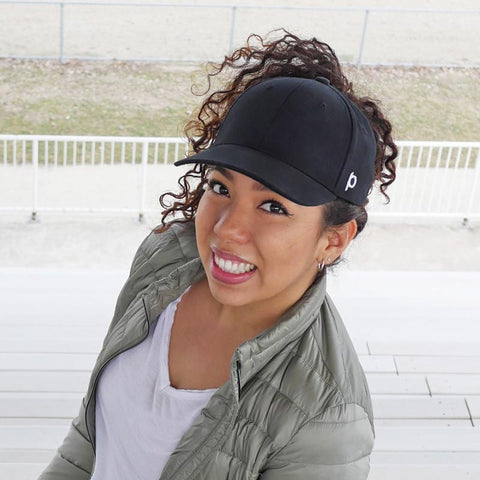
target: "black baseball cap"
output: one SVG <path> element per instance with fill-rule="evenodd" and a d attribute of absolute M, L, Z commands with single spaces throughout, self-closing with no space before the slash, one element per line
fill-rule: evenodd
<path fill-rule="evenodd" d="M 261 82 L 247 89 L 235 100 L 227 113 L 211 146 L 196 154 L 175 162 L 175 165 L 200 163 L 229 168 L 252 178 L 295 203 L 307 206 L 319 205 L 340 198 L 357 205 L 364 204 L 373 182 L 376 151 L 376 143 L 373 131 L 366 117 L 353 102 L 331 85 L 326 78 L 309 79 L 294 77 L 275 77 Z"/>

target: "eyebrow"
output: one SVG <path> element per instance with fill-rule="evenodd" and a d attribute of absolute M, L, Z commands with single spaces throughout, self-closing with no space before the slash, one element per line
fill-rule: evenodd
<path fill-rule="evenodd" d="M 221 166 L 216 166 L 213 168 L 228 179 L 228 180 L 233 181 L 234 177 L 230 171 L 225 168 Z M 254 186 L 254 190 L 261 191 L 267 191 L 272 192 L 272 190 L 259 182 L 253 179 L 255 182 Z"/>

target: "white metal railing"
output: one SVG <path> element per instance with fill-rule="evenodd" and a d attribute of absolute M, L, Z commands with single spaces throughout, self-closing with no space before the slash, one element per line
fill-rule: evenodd
<path fill-rule="evenodd" d="M 186 140 L 178 137 L 128 137 L 80 136 L 25 135 L 0 135 L 0 189 L 0 211 L 31 211 L 31 219 L 35 220 L 39 211 L 100 212 L 138 212 L 139 218 L 143 218 L 145 212 L 155 210 L 146 206 L 146 194 L 149 168 L 160 165 L 169 166 L 176 160 L 186 155 L 188 146 Z M 93 202 L 87 202 L 77 197 L 78 205 L 62 206 L 62 198 L 52 198 L 53 182 L 71 183 L 72 187 L 79 183 L 79 176 L 83 177 L 83 183 L 89 183 L 89 179 L 104 174 L 103 185 L 117 181 L 129 188 L 128 184 L 132 179 L 132 175 L 137 175 L 138 204 L 136 208 L 132 205 L 122 207 L 116 206 L 105 207 L 95 201 L 95 198 L 88 198 Z M 2 205 L 2 192 L 8 192 L 9 179 L 15 167 L 20 168 L 31 177 L 28 184 L 24 175 L 16 179 L 22 186 L 31 190 L 31 203 L 27 205 L 8 205 L 8 197 L 5 201 L 7 205 Z M 56 175 L 41 179 L 41 173 L 56 171 Z M 120 171 L 109 171 L 102 167 L 125 167 Z M 39 202 L 42 197 L 47 197 L 47 203 L 41 206 Z M 98 192 L 92 192 L 93 197 L 98 196 Z M 135 188 L 132 181 L 129 189 Z M 43 191 L 39 188 L 43 182 Z M 167 188 L 166 184 L 158 188 Z M 2 181 L 8 183 L 2 186 Z"/>
<path fill-rule="evenodd" d="M 38 165 L 51 166 L 63 166 L 121 164 L 138 164 L 144 162 L 159 164 L 160 163 L 166 164 L 171 163 L 186 154 L 187 144 L 185 139 L 178 137 L 134 137 L 98 136 L 45 135 L 0 135 L 0 164 L 17 166 L 38 162 Z"/>
<path fill-rule="evenodd" d="M 35 53 L 26 55 L 17 51 L 5 53 L 0 52 L 0 56 L 23 58 L 59 59 L 61 62 L 72 59 L 97 60 L 109 60 L 192 61 L 203 61 L 221 58 L 223 53 L 212 54 L 210 47 L 202 56 L 181 55 L 176 52 L 167 58 L 156 55 L 126 56 L 120 54 L 118 42 L 113 41 L 113 47 L 96 55 L 87 55 L 68 51 L 72 44 L 83 43 L 79 37 L 74 41 L 68 38 L 69 31 L 66 25 L 73 31 L 85 29 L 95 16 L 95 9 L 121 9 L 125 12 L 122 21 L 112 22 L 125 26 L 125 18 L 130 14 L 129 7 L 139 12 L 148 8 L 159 11 L 171 8 L 178 10 L 177 18 L 184 17 L 186 11 L 196 9 L 207 9 L 225 12 L 224 22 L 228 22 L 229 52 L 233 50 L 237 30 L 244 25 L 238 19 L 239 12 L 258 11 L 283 11 L 287 13 L 279 25 L 289 25 L 292 17 L 287 14 L 293 10 L 298 16 L 303 12 L 319 12 L 327 14 L 359 15 L 347 30 L 355 30 L 355 38 L 351 43 L 356 47 L 356 51 L 350 46 L 347 58 L 350 63 L 365 64 L 364 59 L 365 46 L 372 17 L 387 15 L 382 22 L 376 21 L 373 30 L 388 32 L 380 39 L 369 39 L 376 44 L 387 44 L 391 41 L 389 51 L 398 50 L 398 42 L 392 41 L 392 28 L 385 29 L 383 23 L 394 24 L 398 22 L 398 15 L 441 15 L 448 19 L 450 26 L 453 17 L 462 17 L 458 25 L 451 26 L 452 32 L 456 32 L 457 37 L 451 39 L 450 43 L 462 43 L 463 58 L 453 54 L 453 60 L 445 61 L 445 52 L 441 50 L 442 61 L 431 65 L 460 64 L 478 64 L 478 55 L 473 53 L 475 58 L 465 61 L 465 50 L 475 43 L 474 32 L 464 38 L 460 35 L 471 28 L 463 26 L 465 22 L 480 15 L 480 9 L 455 9 L 393 8 L 339 7 L 276 5 L 219 3 L 204 5 L 196 3 L 170 3 L 114 1 L 42 0 L 0 0 L 0 5 L 32 6 L 45 9 L 58 8 L 58 12 L 47 11 L 46 31 L 52 26 L 56 29 L 55 33 L 48 32 L 46 38 L 51 41 L 52 35 L 58 38 L 57 55 L 47 55 Z M 385 58 L 382 52 L 378 60 L 367 64 L 384 64 L 385 61 L 396 64 L 416 64 L 427 65 L 432 64 L 412 57 L 409 62 L 393 61 Z M 46 42 L 32 42 L 27 39 L 25 43 L 30 51 Z M 206 30 L 220 34 L 225 30 L 213 25 Z M 438 23 L 426 18 L 421 27 Z M 90 15 L 82 16 L 78 11 L 84 12 L 85 8 L 92 9 Z M 9 48 L 24 48 L 17 40 Z M 227 41 L 217 38 L 215 44 L 227 45 Z M 193 47 L 190 41 L 185 48 L 189 53 Z M 42 19 L 35 13 L 37 25 Z M 103 38 L 107 38 L 105 29 L 101 29 Z M 81 18 L 78 25 L 73 25 L 77 17 Z M 425 50 L 425 38 L 421 48 Z M 474 20 L 472 30 L 477 27 Z M 406 20 L 407 27 L 412 20 Z M 66 21 L 66 11 L 70 15 Z M 162 21 L 161 13 L 157 20 Z M 140 26 L 137 33 L 143 32 Z M 209 18 L 216 18 L 214 13 Z M 28 32 L 28 27 L 21 30 Z M 337 42 L 343 38 L 341 34 Z M 17 21 L 22 18 L 20 13 Z M 428 52 L 425 58 L 429 58 Z"/>
<path fill-rule="evenodd" d="M 397 179 L 388 190 L 392 202 L 387 205 L 382 204 L 381 197 L 378 193 L 374 194 L 371 202 L 370 213 L 375 217 L 404 217 L 413 218 L 417 217 L 428 218 L 442 217 L 447 218 L 456 218 L 465 222 L 469 219 L 480 219 L 480 142 L 438 142 L 416 141 L 398 141 L 399 155 L 397 161 Z"/>
<path fill-rule="evenodd" d="M 146 212 L 159 212 L 157 195 L 163 191 L 174 190 L 180 171 L 171 164 L 187 154 L 186 139 L 174 137 L 124 137 L 0 135 L 0 211 L 29 211 L 33 220 L 41 211 L 90 212 L 136 212 L 142 219 Z M 372 194 L 368 212 L 374 217 L 435 218 L 480 219 L 480 142 L 446 142 L 400 141 L 397 165 L 397 179 L 388 191 L 392 202 L 386 206 L 378 193 Z"/>

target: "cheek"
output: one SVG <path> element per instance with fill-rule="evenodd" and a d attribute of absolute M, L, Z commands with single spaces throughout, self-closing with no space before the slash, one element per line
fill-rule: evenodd
<path fill-rule="evenodd" d="M 312 238 L 311 229 L 297 229 L 290 231 L 287 229 L 283 229 L 267 242 L 263 246 L 263 250 L 268 257 L 270 265 L 276 270 L 288 270 L 295 271 L 299 269 L 309 268 L 312 264 L 316 264 L 317 246 L 316 238 Z"/>
<path fill-rule="evenodd" d="M 206 245 L 208 238 L 214 227 L 216 218 L 214 210 L 210 202 L 206 199 L 204 195 L 200 201 L 197 210 L 195 217 L 195 224 L 197 244 L 200 254 L 204 253 L 205 249 L 208 248 Z"/>
<path fill-rule="evenodd" d="M 195 221 L 197 229 L 202 229 L 206 226 L 208 222 L 211 217 L 211 211 L 210 203 L 204 194 L 200 200 L 197 209 L 195 217 Z"/>

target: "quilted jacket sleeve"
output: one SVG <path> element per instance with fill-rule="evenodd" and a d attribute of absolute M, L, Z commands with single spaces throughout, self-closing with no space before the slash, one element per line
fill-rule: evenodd
<path fill-rule="evenodd" d="M 62 444 L 59 448 L 55 456 L 40 476 L 38 480 L 86 480 L 91 478 L 94 462 L 94 451 L 87 434 L 84 420 L 85 416 L 85 410 L 82 403 L 79 414 L 72 422 L 70 429 Z M 141 267 L 146 255 L 144 251 L 145 248 L 152 239 L 153 235 L 151 233 L 138 249 L 135 255 L 130 272 L 129 278 L 123 288 L 117 300 L 116 310 L 112 322 L 112 326 L 123 313 L 134 296 L 136 291 L 131 287 L 132 279 Z"/>
<path fill-rule="evenodd" d="M 84 425 L 83 418 L 84 414 L 83 401 L 78 417 L 73 420 L 69 431 L 61 446 L 59 448 L 55 456 L 39 478 L 39 480 L 87 480 L 91 478 L 94 461 L 94 454 L 92 446 L 84 429 Z"/>
<path fill-rule="evenodd" d="M 139 247 L 133 259 L 129 277 L 121 291 L 118 297 L 114 314 L 110 327 L 109 332 L 125 312 L 128 306 L 138 293 L 159 277 L 167 275 L 176 267 L 179 258 L 183 258 L 185 254 L 194 256 L 194 252 L 185 252 L 175 230 L 189 228 L 194 236 L 192 226 L 183 226 L 170 229 L 164 234 L 158 235 L 153 232 L 149 234 Z M 73 420 L 69 431 L 57 453 L 38 480 L 86 480 L 91 478 L 94 462 L 94 450 L 88 438 L 85 423 L 85 411 L 83 401 L 78 417 Z"/>
<path fill-rule="evenodd" d="M 354 404 L 344 404 L 329 409 L 319 417 L 308 420 L 291 439 L 268 463 L 260 478 L 264 480 L 291 480 L 295 479 L 310 480 L 365 480 L 369 472 L 369 456 L 372 450 L 374 441 L 373 430 L 366 413 L 362 408 Z"/>

